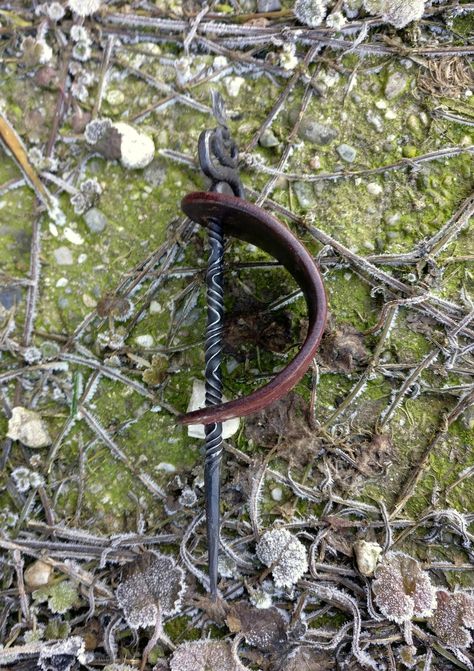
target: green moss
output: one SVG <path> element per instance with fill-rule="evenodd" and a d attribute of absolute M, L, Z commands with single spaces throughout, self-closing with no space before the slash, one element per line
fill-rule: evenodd
<path fill-rule="evenodd" d="M 41 588 L 33 592 L 33 597 L 36 602 L 40 603 L 47 600 L 50 611 L 55 614 L 64 614 L 78 604 L 79 596 L 76 585 L 67 579 Z"/>
<path fill-rule="evenodd" d="M 388 101 L 383 93 L 389 71 L 383 58 L 366 57 L 362 63 L 354 52 L 339 59 L 345 74 L 318 66 L 317 84 L 324 93 L 311 99 L 306 116 L 336 128 L 337 140 L 323 147 L 297 139 L 284 171 L 298 175 L 346 170 L 335 149 L 343 141 L 358 150 L 352 169 L 362 173 L 358 178 L 325 181 L 311 186 L 314 201 L 309 210 L 316 226 L 361 255 L 407 253 L 441 229 L 472 189 L 472 157 L 466 154 L 412 168 L 408 163 L 394 170 L 371 175 L 363 173 L 448 146 L 466 145 L 469 138 L 465 126 L 430 117 L 428 112 L 440 104 L 465 115 L 473 114 L 472 101 L 422 98 L 415 88 L 422 66 L 408 70 L 394 60 L 389 72 L 399 71 L 408 82 L 401 96 Z M 122 384 L 102 377 L 89 408 L 129 461 L 122 464 L 80 417 L 62 442 L 49 484 L 66 477 L 55 503 L 57 515 L 74 517 L 80 488 L 76 475 L 81 451 L 86 450 L 82 520 L 103 532 L 135 529 L 137 497 L 146 511 L 149 528 L 165 519 L 161 505 L 137 478 L 137 468 L 165 487 L 170 477 L 160 466 L 169 464 L 186 474 L 201 460 L 202 442 L 188 438 L 186 430 L 176 425 L 170 407 L 180 412 L 186 409 L 194 377 L 202 379 L 204 363 L 202 340 L 205 330 L 205 302 L 201 276 L 195 274 L 162 281 L 153 298 L 162 306 L 159 314 L 145 309 L 124 343 L 121 362 L 123 373 L 148 386 L 154 398 L 146 398 Z M 151 185 L 145 171 L 132 171 L 97 157 L 87 160 L 82 178 L 95 177 L 104 189 L 98 205 L 109 222 L 103 233 L 90 233 L 82 216 L 75 214 L 66 194 L 59 199 L 68 223 L 61 229 L 45 218 L 42 222 L 41 283 L 33 341 L 39 346 L 56 334 L 71 334 L 105 293 L 113 290 L 135 266 L 165 242 L 172 243 L 182 195 L 206 187 L 205 180 L 188 166 L 157 156 L 164 173 L 162 182 Z M 367 486 L 363 496 L 380 496 L 390 504 L 453 400 L 448 397 L 423 393 L 416 398 L 405 398 L 390 423 L 394 444 L 394 462 L 387 477 Z M 122 68 L 114 65 L 111 77 L 113 88 L 124 93 L 124 101 L 104 99 L 102 113 L 116 120 L 130 120 L 159 101 L 155 89 L 137 75 L 141 66 L 154 79 L 174 85 L 174 72 L 157 58 L 179 53 L 172 45 L 124 45 L 119 59 L 135 68 L 122 77 Z M 40 89 L 21 67 L 10 63 L 6 69 L 5 104 L 9 119 L 30 148 L 45 141 L 57 93 Z M 378 323 L 384 303 L 393 298 L 389 293 L 371 295 L 370 285 L 347 267 L 329 267 L 324 274 L 330 312 L 335 320 L 364 332 Z M 35 202 L 32 190 L 25 186 L 5 193 L 0 207 L 1 269 L 15 277 L 28 274 L 30 241 Z M 301 299 L 283 308 L 292 318 L 290 350 L 282 354 L 244 346 L 245 360 L 224 377 L 227 396 L 234 397 L 257 388 L 292 357 L 304 331 L 305 302 Z M 444 444 L 433 455 L 406 512 L 415 516 L 430 504 L 434 483 L 444 491 L 471 462 L 472 439 L 457 421 Z M 269 78 L 247 78 L 237 98 L 227 95 L 225 78 L 213 84 L 227 97 L 231 129 L 242 149 L 246 147 L 281 91 Z M 170 148 L 194 157 L 200 131 L 213 124 L 210 116 L 179 105 L 151 112 L 139 125 L 152 134 L 158 151 Z M 233 269 L 226 273 L 227 311 L 232 310 L 243 295 L 266 304 L 290 293 L 296 286 L 282 269 Z M 406 365 L 403 375 L 429 353 L 444 330 L 437 326 L 429 337 L 415 330 L 403 308 L 381 354 L 383 363 Z M 362 433 L 373 431 L 375 420 L 402 382 L 400 377 L 385 379 L 378 372 L 340 421 L 351 419 Z M 324 421 L 351 391 L 364 367 L 350 375 L 321 371 L 317 400 L 318 419 Z M 449 262 L 429 290 L 455 302 L 472 281 L 472 271 L 466 262 Z M 56 156 L 69 165 L 86 158 L 88 149 L 67 123 L 60 130 L 65 141 L 56 144 Z M 281 141 L 286 142 L 305 89 L 297 85 L 271 128 Z M 207 254 L 204 234 L 199 232 L 172 265 L 203 269 Z M 108 332 L 109 324 L 96 321 L 84 334 L 80 343 L 102 359 L 115 353 L 100 347 L 98 339 Z M 70 414 L 69 404 L 51 399 L 45 407 L 52 434 L 57 435 Z M 196 302 L 174 334 L 170 333 L 173 318 L 184 306 L 178 299 L 191 281 L 196 281 Z M 473 247 L 474 231 L 466 229 L 438 257 L 439 265 Z M 235 264 L 269 258 L 246 245 L 232 242 L 225 256 Z M 467 511 L 474 498 L 467 480 L 448 492 L 446 504 Z M 303 215 L 287 179 L 278 178 L 271 197 Z M 385 267 L 403 282 L 426 281 L 427 266 Z M 270 177 L 263 171 L 243 170 L 243 181 L 258 192 Z M 167 353 L 166 379 L 154 376 L 153 357 L 169 347 L 182 350 Z M 0 163 L 0 184 L 22 176 L 11 157 Z M 131 299 L 141 306 L 159 268 L 155 267 Z M 63 245 L 72 251 L 73 265 L 58 266 L 54 252 Z M 61 379 L 67 390 L 74 372 L 81 371 L 86 384 L 92 369 L 73 365 Z M 305 230 L 290 225 L 314 255 L 322 251 Z M 267 165 L 277 167 L 280 151 L 255 148 Z M 210 84 L 193 87 L 192 96 L 208 106 Z M 234 440 L 245 453 L 255 454 L 243 431 Z M 16 312 L 17 335 L 22 332 L 25 290 Z M 434 388 L 440 385 L 440 377 L 427 371 L 421 379 Z M 300 382 L 298 392 L 309 401 L 310 375 Z M 145 349 L 136 343 L 138 335 L 152 335 L 153 347 Z M 214 57 L 200 54 L 192 67 L 209 67 Z M 457 32 L 467 29 L 471 15 L 454 19 Z M 371 354 L 378 343 L 379 333 L 364 340 Z M 77 246 L 66 237 L 68 227 L 84 240 Z M 42 108 L 45 121 L 34 128 L 35 108 Z M 462 384 L 466 381 L 450 374 L 441 384 Z M 2 363 L 10 366 L 14 359 L 5 354 Z M 348 91 L 349 74 L 358 69 Z M 92 61 L 89 66 L 95 73 L 100 65 Z M 309 510 L 303 501 L 300 514 Z M 116 322 L 114 329 L 129 327 Z M 14 452 L 12 464 L 21 458 Z M 267 510 L 274 515 L 273 501 Z M 133 356 L 145 359 L 143 366 Z"/>

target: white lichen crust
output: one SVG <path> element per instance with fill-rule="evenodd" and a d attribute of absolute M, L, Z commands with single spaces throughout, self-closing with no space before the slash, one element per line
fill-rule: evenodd
<path fill-rule="evenodd" d="M 410 621 L 414 617 L 428 617 L 432 615 L 436 605 L 436 591 L 430 580 L 429 575 L 421 569 L 420 565 L 415 559 L 401 552 L 388 552 L 379 566 L 376 573 L 376 578 L 372 585 L 376 603 L 382 614 L 390 620 L 400 624 Z"/>
<path fill-rule="evenodd" d="M 458 648 L 468 648 L 472 643 L 472 637 L 468 629 L 474 629 L 474 595 L 468 592 L 461 591 L 453 593 L 450 593 L 445 590 L 437 590 L 437 607 L 435 612 L 429 623 L 432 629 L 443 642 L 450 646 Z"/>
<path fill-rule="evenodd" d="M 397 28 L 402 28 L 414 21 L 420 20 L 423 15 L 425 7 L 425 0 L 364 0 L 364 7 L 369 14 L 377 15 L 381 15 L 383 20 Z"/>
<path fill-rule="evenodd" d="M 310 27 L 317 27 L 321 25 L 327 13 L 327 0 L 296 0 L 293 10 L 296 17 L 300 22 Z"/>
<path fill-rule="evenodd" d="M 267 566 L 272 568 L 272 574 L 275 584 L 279 588 L 291 588 L 301 578 L 308 568 L 307 553 L 305 547 L 298 538 L 285 529 L 275 529 L 265 533 L 259 542 L 256 549 L 257 556 L 260 561 Z"/>
<path fill-rule="evenodd" d="M 158 553 L 146 553 L 135 565 L 132 573 L 117 587 L 116 594 L 118 602 L 130 627 L 136 629 L 155 625 L 160 615 L 174 615 L 179 611 L 184 590 L 184 571 L 176 565 L 175 561 L 172 557 Z"/>
<path fill-rule="evenodd" d="M 170 667 L 171 671 L 216 671 L 247 671 L 246 669 L 232 653 L 232 649 L 229 643 L 222 641 L 201 640 L 183 643 L 177 647 L 170 661 Z"/>
<path fill-rule="evenodd" d="M 68 0 L 68 5 L 71 10 L 75 13 L 82 17 L 88 16 L 96 12 L 100 7 L 102 3 L 102 0 Z"/>

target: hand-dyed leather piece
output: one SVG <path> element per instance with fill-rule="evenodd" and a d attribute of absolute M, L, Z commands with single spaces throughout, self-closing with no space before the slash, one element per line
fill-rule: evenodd
<path fill-rule="evenodd" d="M 178 422 L 182 424 L 208 424 L 248 415 L 259 411 L 288 393 L 304 375 L 313 360 L 324 330 L 327 316 L 327 300 L 321 276 L 312 257 L 301 242 L 284 226 L 277 219 L 261 208 L 243 199 L 234 196 L 212 192 L 198 192 L 187 195 L 181 203 L 184 213 L 194 221 L 207 228 L 211 220 L 221 222 L 224 234 L 237 238 L 255 245 L 268 253 L 280 262 L 294 278 L 303 292 L 306 300 L 308 312 L 308 328 L 306 338 L 300 350 L 293 360 L 267 384 L 248 395 L 222 404 L 190 412 L 178 417 Z"/>

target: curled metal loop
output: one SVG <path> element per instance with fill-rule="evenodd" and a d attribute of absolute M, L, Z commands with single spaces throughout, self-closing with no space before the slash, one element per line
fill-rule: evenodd
<path fill-rule="evenodd" d="M 267 384 L 247 396 L 191 412 L 179 417 L 178 421 L 183 424 L 208 424 L 246 415 L 256 412 L 282 397 L 298 383 L 312 362 L 324 330 L 327 313 L 327 301 L 321 276 L 312 257 L 301 242 L 293 235 L 291 231 L 266 211 L 240 198 L 220 193 L 191 193 L 182 200 L 182 209 L 190 218 L 208 229 L 212 229 L 214 222 L 219 220 L 223 233 L 256 245 L 281 262 L 294 278 L 302 290 L 306 300 L 308 311 L 308 329 L 305 341 L 294 359 Z"/>
<path fill-rule="evenodd" d="M 238 149 L 236 144 L 233 140 L 226 124 L 223 114 L 219 113 L 218 119 L 219 123 L 216 129 L 203 131 L 200 136 L 198 143 L 198 155 L 201 168 L 203 172 L 211 181 L 211 191 L 222 191 L 229 187 L 233 195 L 244 198 L 244 190 L 238 172 Z"/>

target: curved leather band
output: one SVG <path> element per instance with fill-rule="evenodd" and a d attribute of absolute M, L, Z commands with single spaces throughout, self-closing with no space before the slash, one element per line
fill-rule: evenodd
<path fill-rule="evenodd" d="M 295 358 L 267 384 L 248 395 L 216 406 L 211 406 L 182 415 L 177 419 L 180 424 L 209 424 L 251 414 L 260 410 L 282 397 L 295 386 L 305 373 L 313 360 L 325 327 L 327 312 L 326 296 L 321 276 L 312 257 L 300 241 L 274 217 L 261 208 L 235 196 L 213 192 L 196 192 L 188 195 L 183 199 L 181 205 L 184 212 L 189 218 L 205 227 L 210 220 L 217 220 L 221 223 L 224 233 L 255 245 L 268 253 L 280 262 L 294 278 L 303 292 L 306 300 L 308 312 L 308 329 L 305 341 Z"/>

